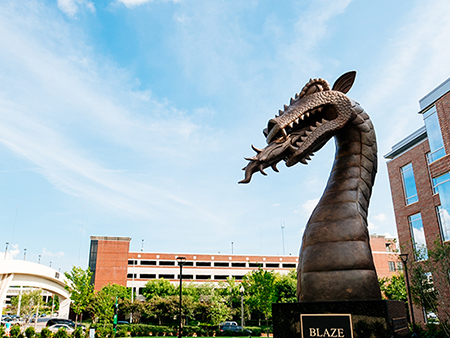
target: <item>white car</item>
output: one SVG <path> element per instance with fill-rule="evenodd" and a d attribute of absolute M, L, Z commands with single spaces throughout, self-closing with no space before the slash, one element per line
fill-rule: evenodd
<path fill-rule="evenodd" d="M 56 324 L 54 325 L 48 327 L 48 328 L 51 332 L 55 333 L 61 328 L 65 329 L 68 334 L 72 334 L 74 330 L 74 329 L 69 326 L 65 324 Z"/>

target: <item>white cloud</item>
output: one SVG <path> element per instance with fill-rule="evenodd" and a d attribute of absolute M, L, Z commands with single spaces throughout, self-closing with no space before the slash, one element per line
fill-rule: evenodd
<path fill-rule="evenodd" d="M 71 17 L 74 17 L 77 13 L 78 12 L 80 7 L 85 7 L 90 11 L 93 13 L 95 12 L 95 8 L 94 3 L 88 0 L 57 0 L 57 4 L 59 9 L 67 15 Z"/>
<path fill-rule="evenodd" d="M 65 256 L 64 252 L 60 251 L 56 253 L 51 252 L 49 251 L 44 247 L 42 251 L 42 257 L 57 258 L 63 258 L 61 257 Z"/>
<path fill-rule="evenodd" d="M 0 252 L 0 259 L 2 260 L 6 259 L 7 260 L 13 260 L 20 252 L 18 244 L 10 244 L 8 247 L 7 253 L 5 257 L 5 252 Z"/>
<path fill-rule="evenodd" d="M 118 3 L 120 3 L 124 4 L 127 8 L 131 8 L 142 5 L 148 3 L 154 2 L 156 0 L 117 0 Z M 171 2 L 178 3 L 182 1 L 180 0 L 164 0 L 162 1 L 169 2 L 169 1 Z"/>
<path fill-rule="evenodd" d="M 386 214 L 382 213 L 379 214 L 372 217 L 374 218 L 374 219 L 378 221 L 382 222 L 386 221 L 387 217 Z"/>
<path fill-rule="evenodd" d="M 319 202 L 319 198 L 315 198 L 317 199 L 312 199 L 308 200 L 301 205 L 301 211 L 302 215 L 309 215 L 311 214 L 318 203 Z"/>
<path fill-rule="evenodd" d="M 369 221 L 368 220 L 368 225 L 369 233 L 371 234 L 375 234 L 377 229 L 380 228 L 377 225 Z"/>

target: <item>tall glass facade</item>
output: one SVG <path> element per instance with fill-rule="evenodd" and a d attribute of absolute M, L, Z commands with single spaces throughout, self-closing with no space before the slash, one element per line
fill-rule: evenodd
<path fill-rule="evenodd" d="M 428 256 L 426 243 L 423 225 L 421 216 L 421 212 L 408 217 L 409 222 L 411 231 L 411 236 L 414 246 L 415 252 L 415 256 L 417 260 L 424 260 L 428 259 Z"/>
<path fill-rule="evenodd" d="M 435 106 L 434 106 L 424 114 L 424 120 L 431 152 L 427 156 L 429 164 L 430 163 L 444 156 L 445 152 L 441 131 L 437 114 Z"/>
<path fill-rule="evenodd" d="M 414 176 L 413 168 L 411 163 L 410 163 L 405 166 L 401 168 L 401 170 L 403 181 L 404 190 L 406 202 L 407 205 L 418 201 L 418 197 L 416 187 Z"/>

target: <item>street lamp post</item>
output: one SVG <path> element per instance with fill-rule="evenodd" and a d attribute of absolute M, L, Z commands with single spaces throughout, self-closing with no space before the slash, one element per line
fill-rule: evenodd
<path fill-rule="evenodd" d="M 4 259 L 6 260 L 8 248 L 9 242 L 6 242 L 6 245 Z"/>
<path fill-rule="evenodd" d="M 40 264 L 41 259 L 41 255 L 38 255 L 38 264 Z"/>
<path fill-rule="evenodd" d="M 24 248 L 24 257 L 23 259 L 25 262 L 26 258 L 26 254 L 27 250 L 28 249 Z"/>
<path fill-rule="evenodd" d="M 408 258 L 409 254 L 408 253 L 404 253 L 399 255 L 403 265 L 404 269 L 405 276 L 407 289 L 408 291 L 408 298 L 409 308 L 410 312 L 411 322 L 413 326 L 413 330 L 415 337 L 417 337 L 413 307 L 411 295 L 409 279 L 407 265 Z"/>
<path fill-rule="evenodd" d="M 133 264 L 132 279 L 131 302 L 132 304 L 134 301 L 134 283 L 135 267 L 135 263 L 136 261 L 133 257 Z M 130 315 L 130 323 L 133 323 L 133 314 L 131 310 Z"/>
<path fill-rule="evenodd" d="M 179 338 L 182 338 L 182 268 L 186 260 L 186 257 L 176 257 L 176 259 L 180 267 L 180 273 L 179 277 L 180 281 L 179 302 Z"/>
<path fill-rule="evenodd" d="M 243 332 L 244 328 L 244 305 L 243 307 L 244 292 L 245 290 L 242 284 L 241 285 L 240 289 L 241 297 L 241 329 Z"/>

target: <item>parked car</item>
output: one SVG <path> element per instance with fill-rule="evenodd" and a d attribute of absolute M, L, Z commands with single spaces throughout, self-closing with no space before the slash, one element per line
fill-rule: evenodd
<path fill-rule="evenodd" d="M 60 329 L 62 328 L 65 329 L 68 334 L 72 334 L 74 330 L 73 328 L 66 324 L 55 324 L 48 327 L 48 328 L 51 332 L 55 333 Z"/>
<path fill-rule="evenodd" d="M 75 329 L 75 324 L 72 320 L 68 319 L 58 318 L 50 318 L 47 322 L 46 326 L 48 327 L 52 326 L 56 324 L 64 324 L 72 328 L 73 329 Z M 81 324 L 77 324 L 77 327 L 81 327 L 84 331 L 85 329 L 85 325 Z"/>
<path fill-rule="evenodd" d="M 220 332 L 224 334 L 228 332 L 240 332 L 242 331 L 246 334 L 251 334 L 252 332 L 253 331 L 240 327 L 242 326 L 238 326 L 237 322 L 233 321 L 227 321 L 223 323 L 222 322 L 219 326 Z"/>

